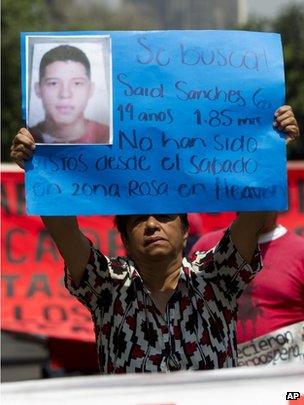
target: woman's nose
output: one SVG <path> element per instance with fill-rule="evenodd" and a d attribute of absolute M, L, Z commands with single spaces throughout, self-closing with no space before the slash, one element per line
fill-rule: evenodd
<path fill-rule="evenodd" d="M 159 228 L 159 224 L 156 218 L 152 215 L 148 216 L 148 217 L 146 221 L 146 226 L 148 229 L 152 229 Z"/>

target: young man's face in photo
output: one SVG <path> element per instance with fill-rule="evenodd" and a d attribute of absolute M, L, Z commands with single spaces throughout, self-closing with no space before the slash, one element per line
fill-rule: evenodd
<path fill-rule="evenodd" d="M 88 76 L 84 65 L 80 62 L 70 61 L 55 61 L 46 66 L 45 73 L 40 82 L 35 84 L 35 90 L 37 95 L 42 101 L 46 116 L 46 120 L 50 120 L 57 125 L 64 125 L 76 123 L 79 119 L 83 119 L 84 111 L 87 105 L 87 103 L 93 92 L 93 85 Z"/>

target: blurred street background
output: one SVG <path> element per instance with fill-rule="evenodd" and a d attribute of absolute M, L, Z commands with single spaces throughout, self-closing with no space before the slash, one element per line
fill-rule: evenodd
<path fill-rule="evenodd" d="M 10 143 L 19 128 L 24 125 L 21 119 L 20 61 L 19 35 L 21 31 L 36 32 L 44 31 L 113 30 L 148 30 L 195 29 L 199 30 L 216 29 L 229 29 L 274 32 L 281 33 L 284 51 L 286 84 L 286 103 L 292 105 L 300 126 L 301 134 L 300 138 L 288 147 L 288 160 L 304 160 L 304 137 L 303 133 L 304 111 L 304 0 L 291 1 L 285 0 L 116 0 L 2 0 L 2 140 L 2 162 L 8 162 Z M 13 381 L 51 376 L 48 371 L 49 348 L 43 338 L 36 341 L 4 332 L 1 339 L 2 355 L 2 381 Z M 95 369 L 87 371 L 94 373 Z"/>

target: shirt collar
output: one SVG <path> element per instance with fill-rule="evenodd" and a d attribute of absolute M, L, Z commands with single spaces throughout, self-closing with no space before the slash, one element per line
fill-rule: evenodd
<path fill-rule="evenodd" d="M 287 229 L 283 226 L 281 225 L 277 225 L 276 228 L 269 232 L 261 234 L 258 240 L 259 243 L 266 243 L 277 239 L 281 237 L 287 233 Z"/>
<path fill-rule="evenodd" d="M 182 265 L 180 269 L 179 282 L 182 281 L 186 283 L 188 278 L 190 274 L 191 263 L 189 261 L 185 256 L 182 261 Z M 143 279 L 139 272 L 137 270 L 134 262 L 132 259 L 128 258 L 128 263 L 130 270 L 130 274 L 131 278 L 133 281 L 137 280 L 141 281 L 142 285 L 144 285 Z"/>

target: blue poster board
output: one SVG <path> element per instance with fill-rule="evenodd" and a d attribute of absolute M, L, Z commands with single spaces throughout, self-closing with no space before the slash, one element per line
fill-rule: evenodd
<path fill-rule="evenodd" d="M 113 145 L 37 145 L 33 158 L 26 166 L 26 199 L 28 214 L 53 215 L 102 215 L 123 214 L 276 210 L 285 210 L 287 206 L 286 155 L 284 136 L 273 128 L 274 111 L 284 103 L 284 69 L 280 34 L 234 31 L 152 31 L 148 32 L 105 32 L 112 38 L 113 111 Z M 29 33 L 22 33 L 22 54 L 24 58 L 24 40 Z M 54 33 L 39 33 L 39 35 L 54 35 Z M 23 107 L 25 89 L 23 80 Z"/>

